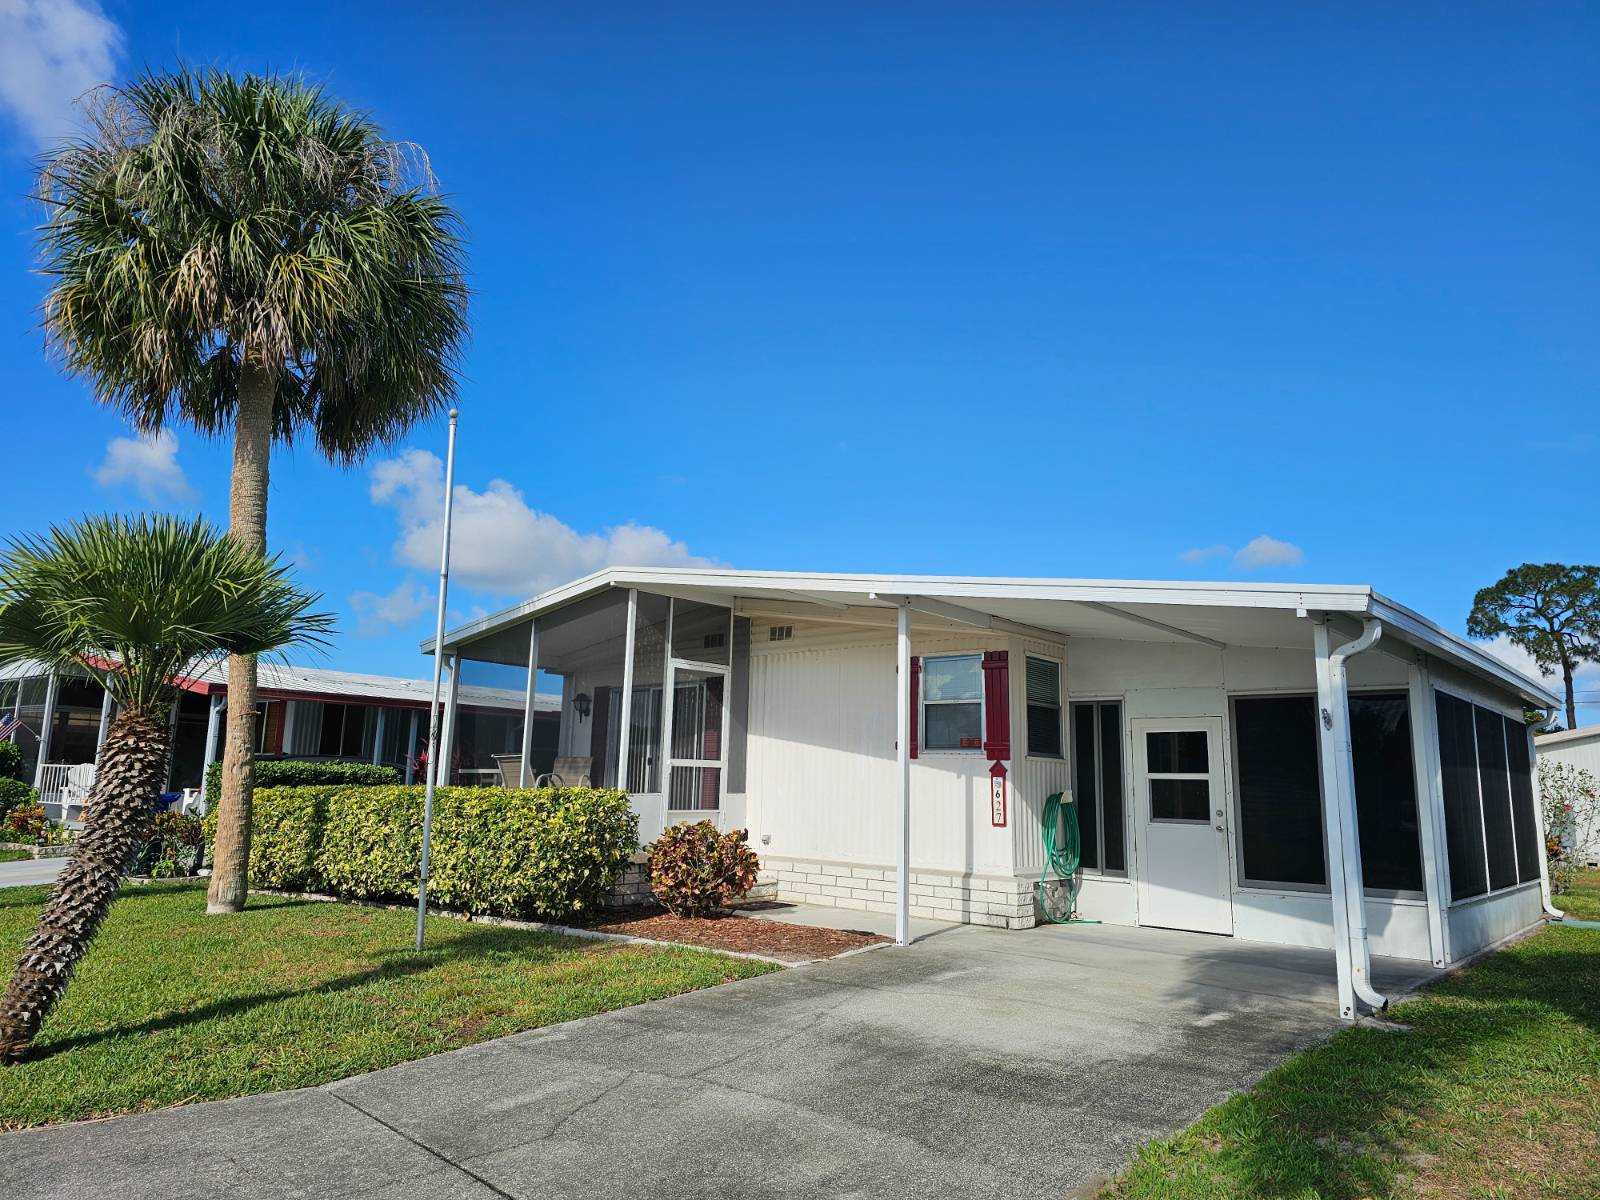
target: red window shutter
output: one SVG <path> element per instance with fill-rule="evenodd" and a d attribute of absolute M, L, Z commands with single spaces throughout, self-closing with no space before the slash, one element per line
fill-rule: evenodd
<path fill-rule="evenodd" d="M 920 698 L 921 659 L 918 655 L 910 658 L 909 701 L 910 708 L 909 727 L 909 757 L 913 759 L 918 758 L 920 714 L 919 708 Z"/>
<path fill-rule="evenodd" d="M 1007 651 L 990 651 L 984 653 L 983 664 L 986 720 L 984 754 L 994 762 L 1011 758 L 1009 708 L 1009 657 Z"/>

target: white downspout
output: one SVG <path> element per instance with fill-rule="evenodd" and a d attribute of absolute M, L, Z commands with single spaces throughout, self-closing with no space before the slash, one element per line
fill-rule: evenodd
<path fill-rule="evenodd" d="M 1385 1011 L 1389 1001 L 1372 987 L 1363 877 L 1360 854 L 1358 816 L 1355 802 L 1353 760 L 1348 703 L 1347 660 L 1369 649 L 1381 639 L 1383 628 L 1378 620 L 1366 618 L 1361 636 L 1328 655 L 1329 682 L 1333 708 L 1341 852 L 1351 969 L 1351 985 L 1357 997 L 1375 1011 Z"/>

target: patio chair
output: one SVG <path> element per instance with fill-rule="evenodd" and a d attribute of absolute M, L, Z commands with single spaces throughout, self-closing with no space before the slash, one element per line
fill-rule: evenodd
<path fill-rule="evenodd" d="M 501 786 L 505 788 L 518 788 L 522 786 L 521 780 L 522 758 L 521 754 L 496 754 L 491 756 L 498 767 L 501 778 Z M 530 777 L 530 783 L 534 782 Z"/>
<path fill-rule="evenodd" d="M 96 768 L 93 763 L 73 765 L 67 773 L 66 781 L 61 791 L 62 817 L 63 822 L 82 819 L 82 810 L 86 803 L 95 780 Z M 69 810 L 76 807 L 79 811 L 76 818 L 72 817 Z"/>
<path fill-rule="evenodd" d="M 556 758 L 552 770 L 537 777 L 534 782 L 535 787 L 592 787 L 592 770 L 593 758 L 589 756 L 562 756 Z"/>

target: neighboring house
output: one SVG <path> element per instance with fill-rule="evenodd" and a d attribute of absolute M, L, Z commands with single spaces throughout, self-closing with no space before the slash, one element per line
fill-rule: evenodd
<path fill-rule="evenodd" d="M 1475 646 L 1364 586 L 991 579 L 610 568 L 448 632 L 443 646 L 455 671 L 463 659 L 527 667 L 563 677 L 558 753 L 630 794 L 647 841 L 671 821 L 706 818 L 725 828 L 746 827 L 781 898 L 896 913 L 902 939 L 911 915 L 1021 928 L 1037 922 L 1034 889 L 1045 863 L 1041 822 L 1047 796 L 1060 791 L 1076 804 L 1084 837 L 1081 915 L 1109 923 L 1151 925 L 1338 950 L 1341 1013 L 1352 1016 L 1372 952 L 1448 964 L 1538 922 L 1548 894 L 1524 706 L 1553 707 L 1558 697 Z"/>
<path fill-rule="evenodd" d="M 426 742 L 432 682 L 262 662 L 259 669 L 256 744 L 257 757 L 371 762 L 395 766 L 411 782 Z M 41 665 L 14 663 L 0 670 L 0 710 L 16 714 L 26 778 L 33 779 L 50 816 L 60 819 L 75 818 L 92 778 L 92 766 L 112 716 L 111 700 L 99 683 L 85 674 L 53 673 Z M 494 755 L 520 752 L 525 698 L 521 690 L 462 685 L 453 730 L 452 780 L 461 783 L 498 781 Z M 173 713 L 174 746 L 168 789 L 200 788 L 208 764 L 220 756 L 227 692 L 225 667 L 221 663 L 182 681 Z M 551 720 L 536 724 L 532 750 L 535 762 L 547 770 L 554 757 L 556 697 L 539 697 Z"/>
<path fill-rule="evenodd" d="M 1538 760 L 1564 763 L 1588 771 L 1600 782 L 1600 726 L 1590 726 L 1537 737 L 1535 743 Z M 1577 859 L 1592 867 L 1600 867 L 1600 816 L 1591 822 L 1591 835 L 1586 844 L 1577 848 Z"/>

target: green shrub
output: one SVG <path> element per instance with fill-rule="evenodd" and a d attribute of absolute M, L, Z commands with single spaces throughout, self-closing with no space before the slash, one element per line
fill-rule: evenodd
<path fill-rule="evenodd" d="M 254 779 L 256 789 L 305 787 L 323 785 L 366 786 L 385 786 L 401 784 L 403 775 L 391 766 L 342 761 L 311 761 L 288 759 L 267 759 L 256 761 Z M 207 770 L 204 783 L 204 797 L 208 811 L 215 809 L 220 796 L 222 762 L 212 762 Z"/>
<path fill-rule="evenodd" d="M 430 866 L 430 902 L 478 915 L 557 918 L 598 907 L 637 848 L 637 819 L 622 792 L 578 788 L 532 789 L 441 788 L 436 791 Z M 254 798 L 250 877 L 257 886 L 324 892 L 357 899 L 416 900 L 424 788 L 420 786 L 324 787 L 258 789 Z M 215 829 L 215 816 L 207 816 L 208 832 Z"/>
<path fill-rule="evenodd" d="M 759 869 L 759 857 L 747 845 L 747 830 L 735 830 L 723 835 L 710 820 L 681 824 L 668 827 L 649 849 L 649 867 L 652 892 L 669 911 L 678 916 L 695 916 L 725 906 L 747 894 L 755 883 Z"/>
<path fill-rule="evenodd" d="M 44 808 L 39 804 L 14 808 L 5 818 L 3 835 L 5 840 L 16 843 L 48 845 L 49 824 Z"/>
<path fill-rule="evenodd" d="M 332 786 L 259 788 L 254 792 L 252 806 L 252 834 L 249 869 L 250 883 L 261 887 L 290 891 L 324 891 L 329 890 L 316 861 L 323 842 L 331 796 L 351 788 Z M 204 819 L 206 843 L 214 841 L 217 818 L 216 806 L 210 806 Z"/>
<path fill-rule="evenodd" d="M 7 777 L 0 777 L 0 820 L 15 809 L 35 806 L 39 803 L 36 790 L 19 779 Z M 9 743 L 0 743 L 0 745 L 9 745 Z"/>
<path fill-rule="evenodd" d="M 153 819 L 150 836 L 135 861 L 134 873 L 157 877 L 188 876 L 194 874 L 199 862 L 201 848 L 204 844 L 205 834 L 201 818 L 169 811 L 157 813 Z"/>
<path fill-rule="evenodd" d="M 0 780 L 22 780 L 22 757 L 21 748 L 13 741 L 0 741 Z"/>

